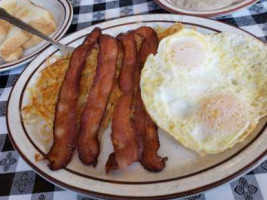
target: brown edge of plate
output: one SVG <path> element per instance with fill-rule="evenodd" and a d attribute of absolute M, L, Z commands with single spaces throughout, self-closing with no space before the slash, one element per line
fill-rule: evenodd
<path fill-rule="evenodd" d="M 261 159 L 267 154 L 267 149 L 261 154 L 251 162 L 236 172 L 220 180 L 213 183 L 209 184 L 190 190 L 166 195 L 154 196 L 145 196 L 147 197 L 139 196 L 134 197 L 130 196 L 121 196 L 115 195 L 96 192 L 75 187 L 60 181 L 46 174 L 40 170 L 29 160 L 26 157 L 16 144 L 10 132 L 9 122 L 8 121 L 9 107 L 7 106 L 6 123 L 8 131 L 8 135 L 11 143 L 19 154 L 37 173 L 48 181 L 50 181 L 55 184 L 63 188 L 78 192 L 85 195 L 89 195 L 93 197 L 109 199 L 126 199 L 124 198 L 131 199 L 149 199 L 147 200 L 156 199 L 169 199 L 183 197 L 196 194 L 213 188 L 221 185 L 241 175 L 251 168 Z M 229 25 L 233 27 L 241 30 L 247 33 L 261 42 L 265 43 L 254 35 L 246 31 L 227 23 L 221 22 L 221 23 Z M 15 83 L 10 92 L 7 103 L 9 106 L 9 103 L 14 87 L 17 84 L 18 78 Z M 264 126 L 259 132 L 255 138 L 254 138 L 250 144 L 257 139 L 257 136 L 266 129 L 266 122 Z M 212 21 L 217 21 L 212 19 L 207 19 L 205 17 L 201 17 L 197 16 L 198 18 L 202 18 Z M 50 46 L 48 46 L 41 51 L 45 51 Z M 126 18 L 130 16 L 125 16 L 121 18 Z M 26 69 L 26 68 L 20 73 L 22 74 Z M 109 20 L 106 21 L 115 20 L 113 19 Z M 171 21 L 165 21 L 168 22 L 173 22 Z M 141 16 L 143 15 L 138 15 Z"/>
<path fill-rule="evenodd" d="M 175 10 L 167 6 L 161 2 L 163 0 L 154 0 L 161 8 L 172 13 L 177 14 L 184 15 L 188 15 L 193 16 L 206 18 L 217 17 L 232 13 L 233 12 L 246 7 L 255 3 L 260 0 L 252 0 L 243 5 L 240 5 L 239 7 L 225 11 L 217 12 L 210 14 L 201 14 L 187 13 L 180 11 Z"/>
<path fill-rule="evenodd" d="M 71 23 L 73 14 L 73 11 L 71 3 L 70 4 L 69 0 L 57 0 L 63 7 L 66 14 L 66 12 L 66 8 L 62 2 L 63 1 L 65 1 L 68 6 L 70 13 L 70 15 L 68 16 L 65 14 L 63 22 L 65 22 L 65 26 L 64 27 L 62 23 L 61 27 L 55 32 L 54 40 L 56 40 L 63 36 L 62 33 L 67 31 L 67 28 L 65 31 L 64 29 Z M 27 56 L 16 61 L 9 62 L 2 65 L 2 67 L 0 64 L 0 69 L 1 71 L 7 68 L 9 68 L 20 63 L 25 64 L 24 62 L 28 62 L 26 61 L 29 60 L 29 62 L 36 56 L 48 47 L 50 44 L 48 41 L 46 45 L 45 43 L 44 46 L 40 47 L 38 51 L 33 52 Z M 67 21 L 66 18 L 67 17 L 68 17 Z"/>

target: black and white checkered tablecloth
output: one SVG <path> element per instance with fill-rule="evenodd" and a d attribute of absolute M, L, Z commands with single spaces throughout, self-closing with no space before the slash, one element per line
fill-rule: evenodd
<path fill-rule="evenodd" d="M 0 200 L 28 200 L 32 199 L 45 200 L 55 199 L 70 200 L 78 199 L 88 200 L 93 198 L 82 196 L 74 192 L 64 190 L 43 179 L 37 174 L 25 163 L 12 146 L 7 135 L 6 120 L 6 101 L 15 82 L 26 65 L 14 69 L 0 73 Z M 89 26 L 106 20 L 123 16 L 147 13 L 168 13 L 162 9 L 152 0 L 71 0 L 74 10 L 74 16 L 72 24 L 68 32 L 68 34 Z M 192 200 L 260 200 L 267 199 L 267 156 L 265 160 L 249 173 L 238 179 L 201 194 L 186 198 Z M 241 10 L 231 15 L 222 17 L 216 19 L 239 27 L 255 35 L 263 41 L 267 42 L 267 0 L 262 0 L 248 8 Z"/>

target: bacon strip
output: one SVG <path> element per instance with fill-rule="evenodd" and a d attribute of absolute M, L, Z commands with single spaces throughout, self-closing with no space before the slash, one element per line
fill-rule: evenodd
<path fill-rule="evenodd" d="M 99 41 L 100 50 L 98 56 L 98 62 L 96 74 L 93 83 L 93 85 L 89 94 L 85 108 L 80 122 L 81 128 L 80 135 L 78 139 L 78 151 L 80 160 L 85 164 L 90 165 L 96 166 L 97 162 L 97 158 L 99 154 L 100 150 L 100 146 L 98 138 L 98 134 L 108 101 L 113 85 L 116 69 L 116 65 L 118 54 L 118 45 L 116 39 L 108 35 L 101 35 Z"/>
<path fill-rule="evenodd" d="M 158 45 L 158 40 L 157 36 L 155 32 L 152 28 L 148 27 L 141 27 L 136 30 L 136 34 L 142 36 L 144 40 L 141 46 L 139 54 L 139 65 L 140 69 L 136 71 L 136 84 L 138 84 L 136 95 L 136 100 L 134 120 L 135 130 L 137 133 L 137 135 L 141 135 L 142 139 L 143 151 L 141 158 L 140 156 L 140 161 L 144 168 L 150 171 L 157 172 L 161 171 L 165 166 L 165 160 L 168 158 L 162 158 L 156 154 L 160 146 L 157 130 L 157 127 L 150 117 L 146 111 L 143 103 L 141 97 L 141 93 L 139 83 L 140 85 L 140 71 L 143 67 L 145 62 L 148 55 L 152 54 L 156 54 Z"/>
<path fill-rule="evenodd" d="M 131 118 L 132 110 L 132 105 L 134 94 L 135 80 L 135 71 L 137 68 L 137 49 L 133 31 L 128 33 L 119 35 L 118 38 L 120 40 L 124 50 L 124 56 L 123 63 L 119 79 L 119 86 L 123 93 L 118 102 L 115 108 L 112 121 L 112 130 L 111 137 L 113 144 L 115 152 L 110 155 L 108 160 L 106 164 L 106 170 L 107 174 L 110 170 L 120 169 L 125 167 L 129 165 L 138 160 L 141 152 L 138 142 L 136 137 Z"/>
<path fill-rule="evenodd" d="M 135 32 L 143 38 L 143 41 L 140 49 L 139 56 L 139 65 L 141 69 L 142 69 L 147 58 L 150 54 L 156 54 L 157 52 L 158 44 L 158 40 L 156 32 L 152 29 L 153 28 L 143 26 L 139 28 L 135 31 Z"/>
<path fill-rule="evenodd" d="M 134 80 L 135 78 L 133 74 L 134 74 L 137 67 L 137 49 L 135 41 L 134 33 L 133 32 L 129 32 L 127 33 L 118 35 L 118 39 L 121 43 L 124 50 L 124 56 L 123 63 L 119 78 L 119 86 L 123 93 L 132 92 L 133 92 L 134 87 L 135 85 Z"/>
<path fill-rule="evenodd" d="M 110 155 L 108 160 L 106 164 L 106 170 L 107 174 L 110 170 L 120 169 L 125 167 L 129 165 L 138 160 L 138 147 L 135 140 L 136 140 L 134 131 L 130 118 L 132 101 L 133 97 L 132 93 L 130 93 L 121 96 L 115 108 L 113 116 L 112 125 L 112 132 L 111 136 L 115 152 Z"/>
<path fill-rule="evenodd" d="M 70 161 L 74 150 L 76 145 L 76 141 L 79 131 L 76 123 L 77 119 L 76 113 L 79 93 L 79 86 L 81 78 L 81 73 L 84 66 L 86 58 L 88 54 L 92 50 L 93 46 L 97 40 L 101 33 L 101 31 L 99 28 L 95 28 L 86 38 L 83 44 L 76 48 L 71 57 L 69 66 L 62 84 L 57 103 L 56 107 L 54 127 L 53 131 L 54 137 L 54 141 L 52 146 L 49 152 L 46 157 L 49 161 L 48 167 L 49 166 L 51 170 L 57 170 L 62 168 L 66 166 Z"/>

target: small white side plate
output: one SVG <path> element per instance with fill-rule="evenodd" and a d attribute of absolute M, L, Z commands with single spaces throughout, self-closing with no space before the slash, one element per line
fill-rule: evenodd
<path fill-rule="evenodd" d="M 155 0 L 159 6 L 168 11 L 172 13 L 179 14 L 183 14 L 197 16 L 205 17 L 209 18 L 212 17 L 221 16 L 225 15 L 230 14 L 238 10 L 249 6 L 257 2 L 259 0 L 244 0 L 238 3 L 233 4 L 229 6 L 224 7 L 219 9 L 206 11 L 198 11 L 190 10 L 178 7 L 173 2 L 173 0 Z M 180 0 L 175 0 L 178 1 Z"/>
<path fill-rule="evenodd" d="M 73 16 L 73 9 L 71 3 L 67 0 L 32 0 L 32 2 L 43 7 L 51 12 L 53 15 L 57 25 L 57 30 L 49 36 L 53 38 L 53 39 L 58 40 L 62 38 L 70 26 Z M 49 43 L 45 41 L 42 41 L 42 42 L 35 46 L 24 51 L 24 53 L 22 57 L 18 60 L 10 62 L 7 62 L 3 61 L 0 57 L 0 71 L 10 70 L 11 69 L 17 67 L 30 61 L 36 57 L 43 49 L 49 45 Z"/>

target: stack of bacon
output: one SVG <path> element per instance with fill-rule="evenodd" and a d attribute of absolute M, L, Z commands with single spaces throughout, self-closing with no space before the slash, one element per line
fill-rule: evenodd
<path fill-rule="evenodd" d="M 46 158 L 49 160 L 49 167 L 53 170 L 57 170 L 65 167 L 71 160 L 74 150 L 77 146 L 79 158 L 84 164 L 96 166 L 98 157 L 100 150 L 100 144 L 98 139 L 98 135 L 110 95 L 115 81 L 117 81 L 122 94 L 117 103 L 113 112 L 111 137 L 114 148 L 114 152 L 110 155 L 106 165 L 106 170 L 107 174 L 111 170 L 121 169 L 130 165 L 134 162 L 139 161 L 145 169 L 156 172 L 161 171 L 165 166 L 165 162 L 166 158 L 162 158 L 156 154 L 160 145 L 156 126 L 146 111 L 142 101 L 139 83 L 141 70 L 148 55 L 157 51 L 158 43 L 157 35 L 153 29 L 149 27 L 141 27 L 136 30 L 121 34 L 116 39 L 108 35 L 102 34 L 100 29 L 96 28 L 87 36 L 82 45 L 76 48 L 71 57 L 70 64 L 61 87 L 56 107 L 54 127 L 53 131 L 54 137 L 54 142 Z M 77 123 L 77 107 L 82 69 L 84 68 L 86 58 L 91 52 L 95 45 L 99 45 L 99 52 L 96 73 L 79 125 Z M 118 80 L 115 80 L 116 66 L 119 52 L 122 47 L 123 51 L 123 61 Z M 136 37 L 142 40 L 141 46 L 137 45 Z"/>

